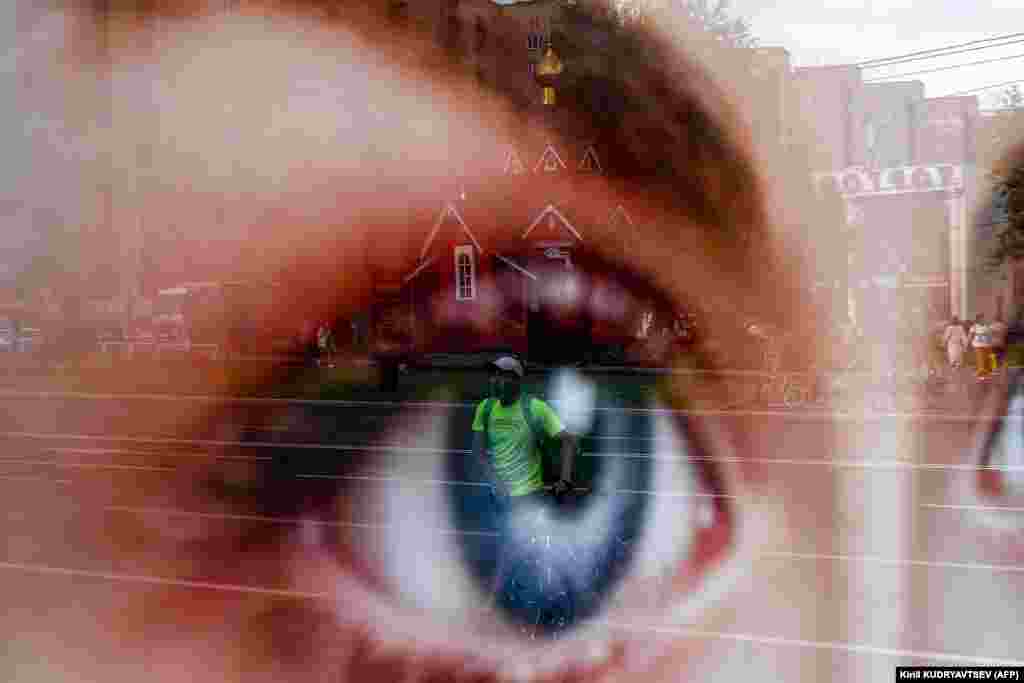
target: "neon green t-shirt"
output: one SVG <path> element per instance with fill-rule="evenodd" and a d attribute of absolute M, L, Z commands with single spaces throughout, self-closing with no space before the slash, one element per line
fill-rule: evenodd
<path fill-rule="evenodd" d="M 511 496 L 520 496 L 535 492 L 543 487 L 541 452 L 533 441 L 531 432 L 521 400 L 509 406 L 504 406 L 496 399 L 490 399 L 493 403 L 490 418 L 488 452 L 492 454 L 492 462 L 497 474 L 506 484 Z M 546 434 L 553 437 L 563 431 L 564 427 L 558 416 L 548 404 L 538 398 L 531 398 L 532 414 Z M 481 401 L 476 408 L 472 429 L 478 432 L 484 431 L 483 416 L 486 401 Z"/>

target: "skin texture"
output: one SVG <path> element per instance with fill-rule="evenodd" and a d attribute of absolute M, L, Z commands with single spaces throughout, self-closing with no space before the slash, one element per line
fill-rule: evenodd
<path fill-rule="evenodd" d="M 701 413 L 688 422 L 694 440 L 716 459 L 709 490 L 722 524 L 693 533 L 692 549 L 656 594 L 631 584 L 631 602 L 608 612 L 606 623 L 569 644 L 539 645 L 469 627 L 456 638 L 440 620 L 389 598 L 388 578 L 362 579 L 379 554 L 329 553 L 320 527 L 310 522 L 262 528 L 246 536 L 224 515 L 255 512 L 265 503 L 213 497 L 185 471 L 154 487 L 135 479 L 97 479 L 74 495 L 49 497 L 18 486 L 5 499 L 12 520 L 0 597 L 7 650 L 3 680 L 163 681 L 292 680 L 332 681 L 492 679 L 658 681 L 705 680 L 891 681 L 896 664 L 1017 661 L 1018 657 L 1021 537 L 1014 524 L 997 526 L 973 507 L 1006 504 L 1006 486 L 979 487 L 976 469 L 1009 387 L 997 382 L 958 421 L 914 421 L 904 414 L 779 416 Z M 419 247 L 423 235 L 407 230 L 409 215 L 432 212 L 452 170 L 482 149 L 499 150 L 530 128 L 510 93 L 481 89 L 423 36 L 386 31 L 381 10 L 350 3 L 342 17 L 303 3 L 252 5 L 237 15 L 207 14 L 186 4 L 176 16 L 118 17 L 101 42 L 93 7 L 43 8 L 20 2 L 14 39 L 24 52 L 18 67 L 45 78 L 46 86 L 23 91 L 17 115 L 28 121 L 36 110 L 66 125 L 66 141 L 35 136 L 36 164 L 20 182 L 68 203 L 62 208 L 100 224 L 94 178 L 109 178 L 116 226 L 139 214 L 153 225 L 208 221 L 211 197 L 234 196 L 224 228 L 250 231 L 240 262 L 251 271 L 287 265 L 306 275 L 302 298 L 321 305 L 313 320 L 362 309 L 373 292 L 361 258 L 369 244 L 384 265 Z M 612 135 L 627 166 L 649 153 L 637 131 L 656 125 L 667 131 L 671 172 L 604 177 L 588 195 L 595 205 L 627 204 L 646 219 L 630 233 L 595 224 L 587 240 L 597 255 L 684 307 L 696 300 L 734 315 L 711 315 L 705 322 L 722 358 L 742 352 L 739 311 L 754 310 L 783 323 L 814 320 L 805 292 L 816 264 L 820 208 L 796 179 L 807 177 L 807 165 L 758 141 L 749 124 L 752 107 L 731 63 L 695 32 L 655 24 L 638 37 L 654 54 L 623 78 L 631 95 L 653 105 L 628 113 Z M 412 411 L 380 435 L 429 447 L 444 439 L 436 416 Z M 145 411 L 167 434 L 184 433 L 210 417 L 210 407 L 188 404 Z M 202 510 L 221 515 L 171 526 L 143 514 L 103 512 L 111 504 Z M 10 410 L 12 432 L 64 424 L 60 409 L 35 404 Z M 283 489 L 265 493 L 292 519 L 315 521 L 327 513 Z M 483 171 L 470 188 L 480 206 L 496 210 L 501 199 Z M 364 494 L 356 489 L 326 500 L 339 518 L 358 509 Z M 809 362 L 821 356 L 824 337 L 810 326 L 798 349 Z M 698 111 L 718 134 L 695 136 L 677 111 Z M 36 545 L 40 537 L 66 539 L 60 552 L 43 558 Z M 92 575 L 23 569 L 30 564 L 91 569 Z M 718 399 L 733 399 L 731 384 L 713 382 Z M 884 329 L 871 340 L 880 347 L 897 344 Z M 483 225 L 474 227 L 483 242 L 502 240 Z M 582 110 L 568 112 L 570 122 L 593 125 Z M 589 645 L 608 647 L 603 657 L 588 661 Z M 90 241 L 80 258 L 103 248 Z"/>

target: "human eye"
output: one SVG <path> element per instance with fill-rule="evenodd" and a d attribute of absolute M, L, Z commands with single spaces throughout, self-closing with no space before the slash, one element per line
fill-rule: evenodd
<path fill-rule="evenodd" d="M 353 681 L 381 663 L 409 670 L 451 668 L 450 675 L 466 668 L 499 676 L 538 679 L 574 672 L 597 673 L 620 667 L 628 649 L 637 643 L 625 625 L 664 615 L 699 611 L 712 592 L 704 584 L 720 574 L 734 536 L 734 512 L 720 464 L 727 445 L 710 440 L 692 410 L 692 397 L 673 374 L 614 374 L 581 368 L 565 359 L 527 374 L 524 393 L 546 401 L 581 443 L 573 474 L 576 494 L 558 502 L 551 498 L 528 506 L 511 506 L 492 495 L 489 472 L 471 454 L 471 424 L 477 402 L 487 394 L 487 373 L 482 368 L 461 371 L 415 370 L 401 379 L 420 400 L 329 402 L 245 411 L 262 430 L 243 432 L 215 425 L 237 423 L 241 413 L 212 414 L 209 432 L 250 451 L 278 428 L 277 447 L 267 447 L 258 476 L 233 494 L 222 476 L 211 489 L 218 498 L 268 517 L 304 522 L 315 547 L 331 558 L 337 589 L 328 601 L 339 619 L 366 634 L 367 652 L 351 664 Z M 603 282 L 619 283 L 612 290 L 665 312 L 664 300 L 618 271 L 601 270 Z M 687 348 L 665 362 L 680 367 L 696 352 Z M 599 316 L 603 313 L 576 308 L 569 316 Z M 592 279 L 579 283 L 592 292 Z"/>

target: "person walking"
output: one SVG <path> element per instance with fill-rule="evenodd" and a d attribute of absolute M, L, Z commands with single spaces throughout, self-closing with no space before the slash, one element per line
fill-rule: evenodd
<path fill-rule="evenodd" d="M 976 376 L 980 381 L 990 377 L 992 364 L 992 332 L 991 327 L 985 320 L 984 314 L 980 313 L 976 317 L 975 322 L 970 331 L 969 340 L 975 352 Z"/>
<path fill-rule="evenodd" d="M 481 401 L 477 405 L 472 426 L 474 434 L 473 451 L 479 461 L 493 474 L 492 485 L 499 497 L 525 500 L 543 492 L 541 439 L 545 438 L 561 441 L 561 470 L 559 480 L 555 483 L 554 491 L 558 496 L 566 493 L 571 487 L 575 439 L 564 427 L 558 415 L 546 402 L 535 397 L 528 397 L 528 405 L 523 405 L 522 379 L 524 374 L 522 363 L 510 356 L 503 356 L 492 363 L 493 374 L 491 378 L 492 396 Z M 543 434 L 534 433 L 538 428 Z"/>
<path fill-rule="evenodd" d="M 492 589 L 495 600 L 516 604 L 528 599 L 532 584 L 531 577 L 538 573 L 523 569 L 531 562 L 547 563 L 543 554 L 527 559 L 515 539 L 518 534 L 528 530 L 540 532 L 538 525 L 543 526 L 544 512 L 552 502 L 558 502 L 573 489 L 572 476 L 576 444 L 575 437 L 567 431 L 557 413 L 543 400 L 524 394 L 522 390 L 523 365 L 512 356 L 503 356 L 492 363 L 491 396 L 478 403 L 473 420 L 473 453 L 490 477 L 493 496 L 498 505 L 501 520 L 500 545 Z M 549 494 L 544 481 L 544 441 L 560 445 L 560 474 Z"/>
<path fill-rule="evenodd" d="M 306 366 L 311 366 L 315 365 L 318 354 L 317 328 L 313 320 L 306 318 L 299 329 L 298 340 L 299 351 Z"/>
<path fill-rule="evenodd" d="M 317 333 L 317 345 L 320 352 L 320 365 L 323 366 L 325 362 L 329 368 L 334 368 L 334 356 L 336 349 L 333 333 L 329 324 L 325 322 L 319 326 Z"/>
<path fill-rule="evenodd" d="M 952 370 L 956 371 L 960 369 L 962 365 L 964 352 L 968 346 L 968 338 L 958 317 L 955 315 L 945 329 L 943 335 L 943 347 L 945 348 L 949 365 Z"/>
<path fill-rule="evenodd" d="M 1003 319 L 1002 313 L 998 312 L 991 326 L 992 340 L 992 351 L 991 356 L 993 372 L 999 372 L 1004 365 L 1006 352 L 1008 332 L 1008 326 Z"/>

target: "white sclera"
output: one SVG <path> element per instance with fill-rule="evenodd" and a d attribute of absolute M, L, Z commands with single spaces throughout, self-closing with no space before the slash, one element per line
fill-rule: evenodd
<path fill-rule="evenodd" d="M 644 540 L 639 549 L 634 572 L 640 578 L 664 578 L 665 573 L 674 569 L 689 553 L 695 534 L 699 498 L 695 497 L 698 492 L 692 463 L 686 460 L 692 455 L 690 445 L 668 416 L 656 415 L 654 429 L 655 442 L 653 452 L 656 457 L 653 468 L 648 516 L 649 521 L 643 535 Z"/>
<path fill-rule="evenodd" d="M 568 431 L 580 435 L 588 433 L 592 427 L 594 421 L 597 395 L 597 390 L 594 384 L 572 369 L 563 369 L 558 372 L 553 379 L 550 397 L 552 405 L 557 409 Z"/>
<path fill-rule="evenodd" d="M 375 521 L 384 525 L 376 534 L 380 537 L 370 546 L 380 550 L 378 569 L 397 594 L 402 604 L 429 609 L 467 609 L 475 605 L 475 585 L 465 570 L 458 548 L 459 539 L 454 530 L 446 497 L 452 493 L 447 485 L 446 456 L 441 450 L 447 441 L 446 420 L 436 413 L 408 420 L 409 430 L 399 428 L 389 437 L 389 442 L 409 444 L 408 449 L 397 449 L 382 460 L 389 462 L 389 475 L 405 481 L 371 483 Z"/>

